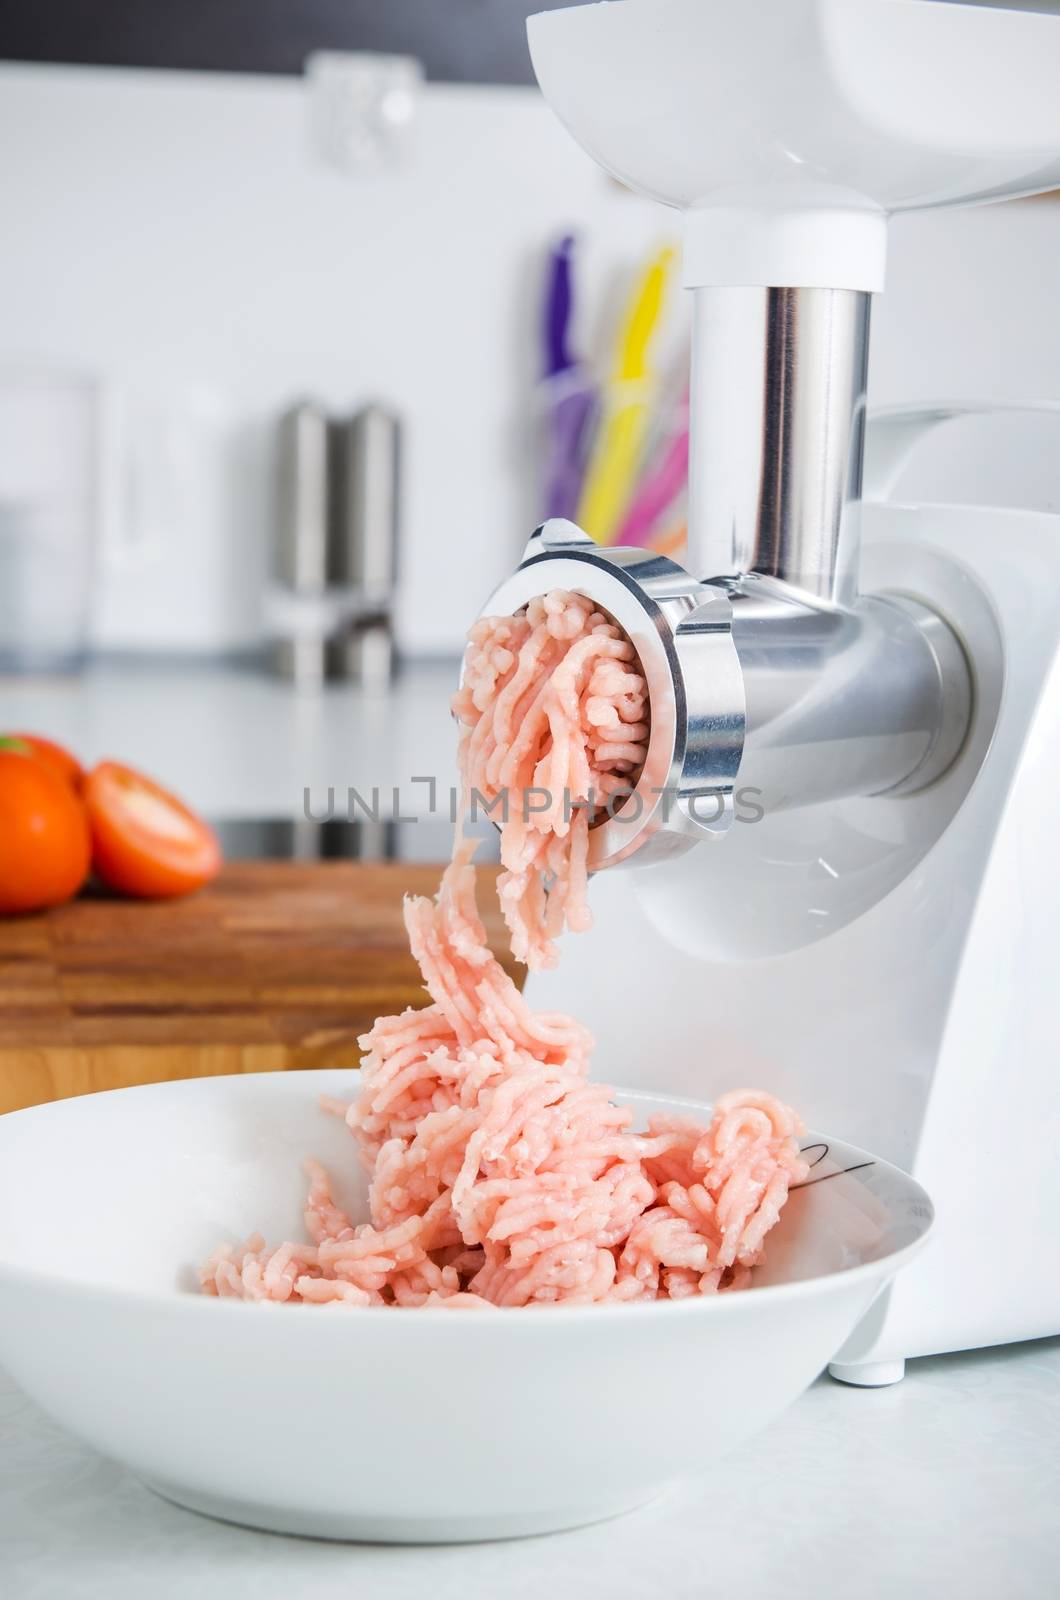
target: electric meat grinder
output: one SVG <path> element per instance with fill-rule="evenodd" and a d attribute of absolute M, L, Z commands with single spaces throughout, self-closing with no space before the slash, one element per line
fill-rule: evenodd
<path fill-rule="evenodd" d="M 684 279 L 694 296 L 688 568 L 644 550 L 597 547 L 571 523 L 546 523 L 484 611 L 504 614 L 554 586 L 584 591 L 621 624 L 639 651 L 651 694 L 650 750 L 635 792 L 591 832 L 593 934 L 566 940 L 560 970 L 530 979 L 532 1003 L 574 1012 L 596 1033 L 599 1067 L 611 1081 L 702 1098 L 746 1080 L 778 1093 L 806 1117 L 911 1170 L 938 1202 L 935 1243 L 876 1304 L 832 1365 L 834 1375 L 867 1386 L 899 1379 L 905 1357 L 1050 1334 L 1060 1329 L 1060 1262 L 1053 1219 L 1060 1206 L 1059 1001 L 1055 990 L 1060 853 L 1054 827 L 1060 760 L 1060 517 L 1026 511 L 872 502 L 862 491 L 870 302 L 883 287 L 888 213 L 1037 192 L 1060 183 L 1060 16 L 914 0 L 611 0 L 531 17 L 531 55 L 546 98 L 583 148 L 624 183 L 684 211 Z M 867 425 L 880 482 L 935 414 L 918 410 Z"/>

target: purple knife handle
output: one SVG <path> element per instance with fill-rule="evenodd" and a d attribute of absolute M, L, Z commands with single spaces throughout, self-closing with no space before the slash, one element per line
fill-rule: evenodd
<path fill-rule="evenodd" d="M 544 337 L 546 378 L 567 370 L 575 365 L 567 344 L 573 297 L 571 256 L 574 242 L 573 237 L 567 235 L 551 253 L 548 291 L 546 299 Z"/>

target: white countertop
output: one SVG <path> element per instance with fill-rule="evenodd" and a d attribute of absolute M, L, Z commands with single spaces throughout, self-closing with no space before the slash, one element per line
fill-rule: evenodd
<path fill-rule="evenodd" d="M 213 819 L 302 817 L 304 790 L 310 789 L 314 815 L 321 816 L 329 786 L 335 786 L 338 818 L 343 819 L 349 785 L 370 801 L 372 788 L 379 787 L 381 815 L 391 815 L 395 785 L 403 815 L 424 814 L 428 799 L 427 786 L 409 781 L 415 776 L 435 776 L 440 817 L 448 816 L 448 787 L 456 781 L 454 730 L 448 704 L 457 680 L 456 662 L 409 667 L 389 692 L 334 685 L 319 691 L 297 689 L 260 671 L 192 661 L 187 664 L 118 659 L 97 664 L 73 679 L 0 678 L 0 729 L 42 733 L 71 747 L 86 765 L 108 757 L 134 765 L 181 795 L 193 807 Z"/>
<path fill-rule="evenodd" d="M 66 1436 L 0 1373 L 0 1587 L 15 1600 L 145 1600 L 292 1600 L 343 1600 L 362 1595 L 378 1600 L 496 1600 L 499 1596 L 557 1600 L 673 1600 L 733 1596 L 743 1600 L 912 1600 L 960 1595 L 960 1600 L 1038 1600 L 1055 1592 L 1060 1560 L 1060 1338 L 990 1351 L 911 1362 L 904 1382 L 888 1390 L 851 1390 L 823 1378 L 771 1429 L 704 1479 L 631 1516 L 567 1534 L 506 1543 L 429 1547 L 343 1546 L 272 1536 L 209 1521 L 162 1502 L 121 1469 Z"/>

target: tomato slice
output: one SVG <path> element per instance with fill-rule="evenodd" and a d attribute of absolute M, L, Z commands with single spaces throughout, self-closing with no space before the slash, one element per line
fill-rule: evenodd
<path fill-rule="evenodd" d="M 3 735 L 0 739 L 0 745 L 30 754 L 54 770 L 70 784 L 75 790 L 79 790 L 84 777 L 84 772 L 78 759 L 60 744 L 42 736 L 19 732 Z"/>
<path fill-rule="evenodd" d="M 83 794 L 91 828 L 94 872 L 106 885 L 128 895 L 145 898 L 170 898 L 192 892 L 215 878 L 223 860 L 217 837 L 208 825 L 165 788 L 131 768 L 108 760 L 96 766 L 85 779 Z"/>

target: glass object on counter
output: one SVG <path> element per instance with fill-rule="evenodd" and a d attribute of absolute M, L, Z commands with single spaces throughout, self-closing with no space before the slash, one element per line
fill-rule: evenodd
<path fill-rule="evenodd" d="M 91 381 L 68 376 L 0 373 L 0 673 L 73 671 L 83 660 L 88 640 L 95 559 L 98 461 L 98 391 Z"/>

